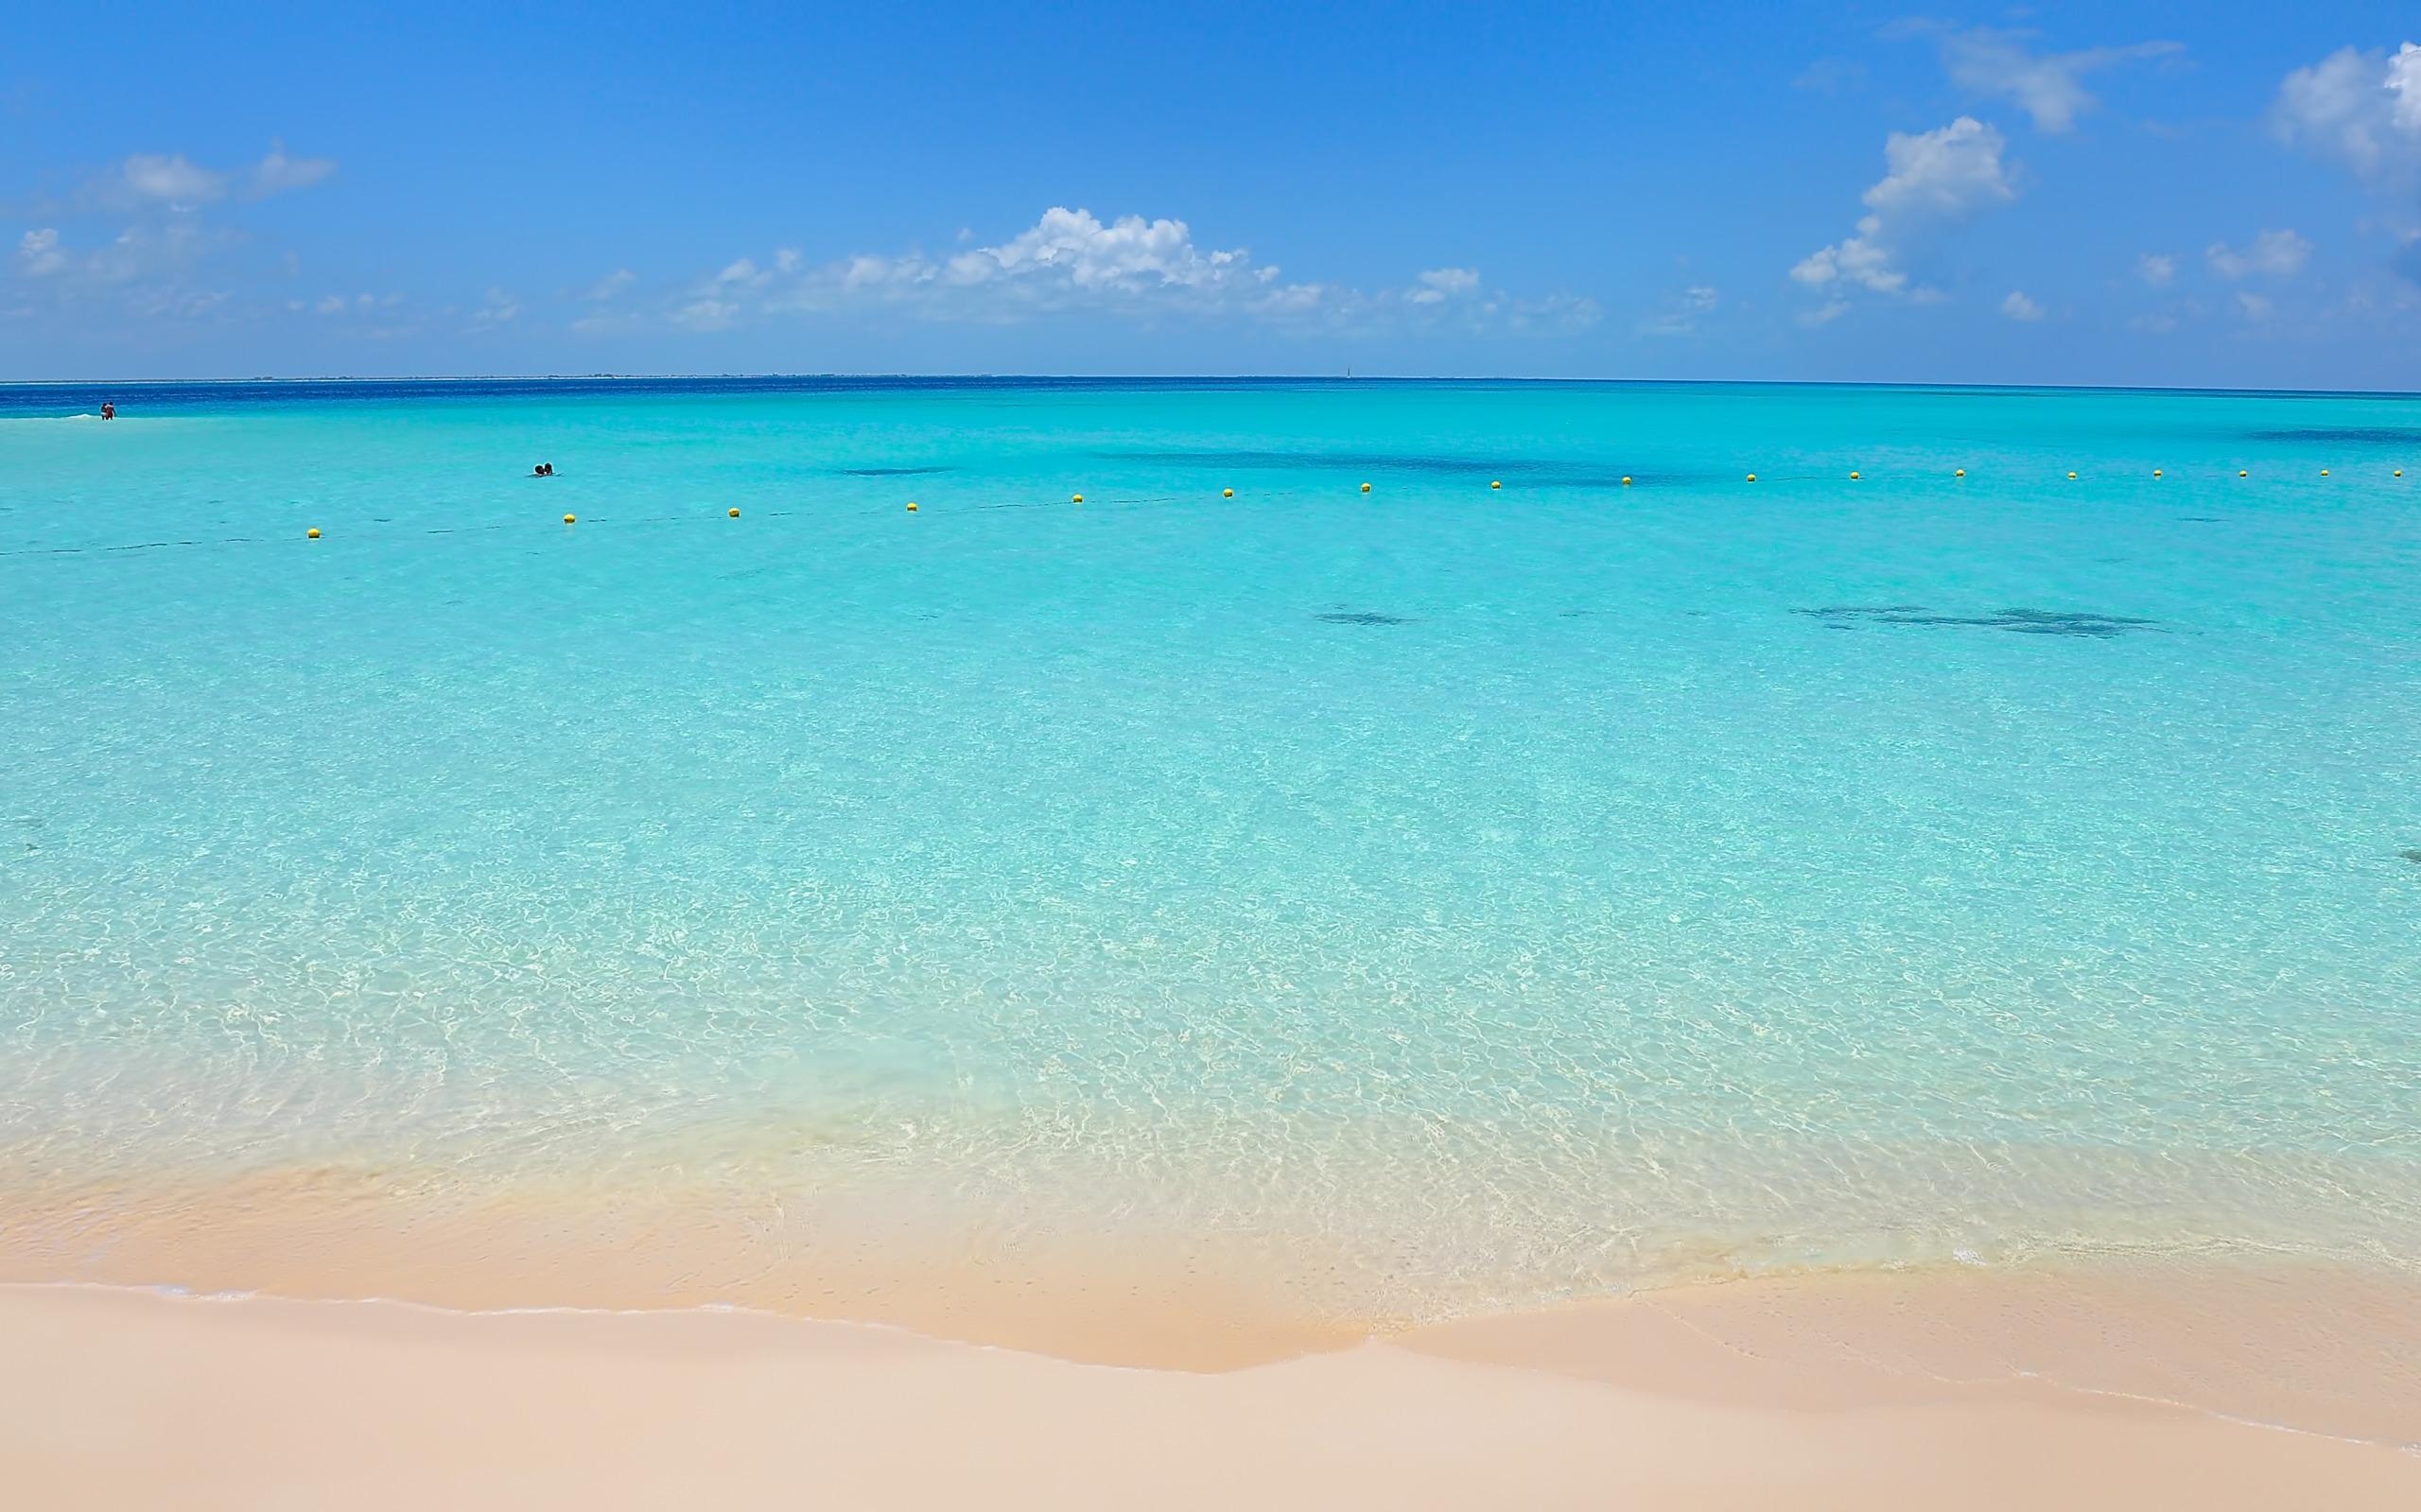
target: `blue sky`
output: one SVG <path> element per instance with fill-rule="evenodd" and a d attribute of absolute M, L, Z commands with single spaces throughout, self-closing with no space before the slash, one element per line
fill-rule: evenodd
<path fill-rule="evenodd" d="M 1914 14 L 1889 7 L 1227 4 L 395 8 L 11 7 L 0 66 L 0 377 L 642 372 L 1356 373 L 2421 388 L 2421 15 L 2408 4 L 2108 4 Z"/>

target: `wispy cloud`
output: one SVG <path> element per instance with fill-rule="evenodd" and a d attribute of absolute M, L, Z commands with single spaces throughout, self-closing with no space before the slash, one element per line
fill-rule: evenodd
<path fill-rule="evenodd" d="M 2409 189 L 2421 175 L 2421 46 L 2407 41 L 2393 54 L 2344 47 L 2314 64 L 2293 70 L 2285 78 L 2269 115 L 2278 137 L 2320 157 L 2343 164 L 2367 182 L 2389 189 Z"/>
<path fill-rule="evenodd" d="M 41 228 L 24 233 L 20 243 L 21 269 L 26 276 L 40 278 L 56 274 L 67 269 L 69 258 L 61 244 L 60 234 L 56 228 Z"/>
<path fill-rule="evenodd" d="M 186 216 L 161 221 L 140 221 L 99 242 L 70 241 L 56 226 L 27 231 L 19 241 L 19 272 L 27 278 L 42 281 L 63 299 L 150 281 L 183 279 L 203 257 L 238 240 L 235 234 Z"/>
<path fill-rule="evenodd" d="M 257 200 L 314 186 L 336 174 L 339 165 L 332 159 L 290 156 L 278 142 L 257 162 L 234 170 L 219 170 L 198 164 L 183 153 L 138 153 L 130 155 L 86 184 L 78 200 L 86 208 L 125 213 L 159 210 L 189 213 L 226 200 Z"/>
<path fill-rule="evenodd" d="M 103 181 L 102 189 L 120 189 L 139 201 L 149 201 L 180 207 L 195 207 L 214 201 L 225 196 L 228 176 L 200 167 L 183 155 L 133 154 L 119 164 L 113 181 Z"/>
<path fill-rule="evenodd" d="M 2256 274 L 2288 279 L 2300 271 L 2313 252 L 2313 244 L 2291 229 L 2261 230 L 2246 247 L 2240 250 L 2215 241 L 2205 252 L 2211 269 L 2222 278 L 2234 281 Z"/>
<path fill-rule="evenodd" d="M 518 319 L 522 306 L 517 299 L 501 288 L 493 287 L 488 290 L 484 302 L 470 317 L 473 329 L 490 329 L 510 323 Z"/>
<path fill-rule="evenodd" d="M 1642 334 L 1662 337 L 1685 337 L 1698 334 L 1704 318 L 1714 313 L 1720 305 L 1719 292 L 1713 285 L 1694 284 L 1664 299 L 1657 309 L 1641 326 Z"/>
<path fill-rule="evenodd" d="M 325 318 L 347 316 L 358 317 L 365 314 L 389 310 L 402 303 L 403 296 L 397 291 L 379 296 L 366 291 L 354 294 L 328 293 L 315 300 L 290 299 L 286 305 L 289 312 L 307 312 Z"/>
<path fill-rule="evenodd" d="M 2178 268 L 2178 259 L 2174 254 L 2146 253 L 2137 260 L 2137 275 L 2147 284 L 2155 287 L 2164 287 L 2173 281 Z"/>
<path fill-rule="evenodd" d="M 261 199 L 311 187 L 333 176 L 339 165 L 334 159 L 289 157 L 282 142 L 273 144 L 269 153 L 249 170 L 248 198 Z"/>
<path fill-rule="evenodd" d="M 606 303 L 618 298 L 636 285 L 638 277 L 630 269 L 625 268 L 607 274 L 587 288 L 580 297 L 589 303 Z"/>
<path fill-rule="evenodd" d="M 117 161 L 68 198 L 41 205 L 44 219 L 55 214 L 58 222 L 30 229 L 19 239 L 16 270 L 30 290 L 57 310 L 86 309 L 104 303 L 137 318 L 226 313 L 235 306 L 223 291 L 197 287 L 204 262 L 246 240 L 220 207 L 310 187 L 337 171 L 333 160 L 292 157 L 277 144 L 259 161 L 230 171 L 212 168 L 182 153 L 135 153 Z M 94 235 L 96 222 L 117 227 L 113 234 Z"/>
<path fill-rule="evenodd" d="M 2001 313 L 2010 319 L 2023 322 L 2035 322 L 2044 320 L 2046 312 L 2042 305 L 2022 291 L 2012 289 L 2000 304 Z"/>
<path fill-rule="evenodd" d="M 1475 293 L 1481 285 L 1477 269 L 1462 268 L 1446 268 L 1424 271 L 1419 275 L 1418 287 L 1406 296 L 1412 303 L 1428 304 L 1440 304 L 1449 299 Z"/>
<path fill-rule="evenodd" d="M 2157 41 L 2058 53 L 2037 53 L 2029 47 L 2039 33 L 1986 27 L 1959 28 L 1916 20 L 1891 29 L 1899 35 L 1929 35 L 1937 41 L 1945 69 L 1955 84 L 1976 96 L 2011 101 L 2028 113 L 2037 130 L 2055 134 L 2071 131 L 2080 118 L 2099 108 L 2099 100 L 2084 87 L 2084 77 L 2129 62 L 2171 56 L 2185 51 L 2181 43 Z"/>
<path fill-rule="evenodd" d="M 1934 298 L 1939 292 L 1913 284 L 1902 262 L 1942 227 L 1963 220 L 1981 210 L 2015 200 L 2018 191 L 2010 166 L 2004 160 L 2005 141 L 1997 129 L 1964 115 L 1942 129 L 1919 134 L 1891 133 L 1886 143 L 1887 175 L 1861 196 L 1868 212 L 1857 220 L 1855 235 L 1811 252 L 1791 269 L 1791 277 L 1807 287 L 1831 291 L 1855 287 L 1886 295 Z"/>

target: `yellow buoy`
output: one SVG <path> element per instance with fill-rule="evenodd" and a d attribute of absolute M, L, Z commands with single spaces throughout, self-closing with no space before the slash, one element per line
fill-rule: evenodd
<path fill-rule="evenodd" d="M 2078 473 L 2072 469 L 2066 475 L 2069 480 L 2076 480 L 2078 477 Z"/>
<path fill-rule="evenodd" d="M 2249 471 L 2240 469 L 2238 476 L 2241 478 L 2249 478 Z"/>
<path fill-rule="evenodd" d="M 1360 492 L 1367 494 L 1371 491 L 1371 485 L 1367 482 L 1363 482 L 1360 486 Z"/>
<path fill-rule="evenodd" d="M 2394 470 L 2394 476 L 2399 478 L 2404 476 L 2404 471 L 2401 467 Z"/>
<path fill-rule="evenodd" d="M 306 534 L 307 538 L 316 540 L 321 538 L 322 532 L 317 527 L 307 529 Z"/>
<path fill-rule="evenodd" d="M 737 508 L 731 508 L 728 512 L 728 517 L 733 518 L 739 518 L 740 514 L 740 511 Z"/>
<path fill-rule="evenodd" d="M 1231 499 L 1234 495 L 1234 490 L 1230 488 L 1223 490 L 1223 497 Z"/>
<path fill-rule="evenodd" d="M 1963 478 L 1966 475 L 1966 471 L 1963 467 L 1955 470 L 1955 476 Z"/>
<path fill-rule="evenodd" d="M 563 523 L 568 526 L 574 524 L 576 520 L 575 514 L 567 513 L 563 518 Z"/>
<path fill-rule="evenodd" d="M 1071 500 L 1074 504 L 1081 505 L 1084 501 L 1084 497 L 1080 493 L 1072 495 Z"/>
<path fill-rule="evenodd" d="M 1632 482 L 1632 477 L 1626 475 L 1621 479 L 1622 486 L 1631 486 Z"/>
<path fill-rule="evenodd" d="M 1849 475 L 1850 480 L 1859 480 L 1861 476 L 1857 470 L 1852 470 Z"/>
<path fill-rule="evenodd" d="M 914 513 L 918 511 L 918 505 L 914 501 L 909 501 L 906 506 L 907 512 Z"/>
<path fill-rule="evenodd" d="M 2157 479 L 2162 478 L 2164 474 L 2162 469 L 2156 468 L 2152 471 L 2152 476 Z"/>
<path fill-rule="evenodd" d="M 1752 483 L 1756 481 L 1756 475 L 1752 473 L 1747 474 L 1747 481 Z"/>
<path fill-rule="evenodd" d="M 2319 475 L 2325 478 L 2329 476 L 2329 470 L 2325 468 L 2322 468 Z"/>
<path fill-rule="evenodd" d="M 1501 480 L 1491 480 L 1490 486 L 1491 490 L 1498 490 L 1502 488 Z"/>

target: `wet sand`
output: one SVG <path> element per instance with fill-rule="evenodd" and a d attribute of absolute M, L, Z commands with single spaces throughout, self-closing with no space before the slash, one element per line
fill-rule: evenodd
<path fill-rule="evenodd" d="M 1113 1366 L 935 1339 L 895 1329 L 729 1312 L 459 1313 L 395 1303 L 201 1299 L 100 1286 L 0 1286 L 0 1480 L 23 1507 L 685 1506 L 774 1503 L 821 1505 L 1772 1507 L 2133 1505 L 2391 1507 L 2421 1504 L 2421 1456 L 2390 1444 L 2285 1429 L 2146 1399 L 2180 1385 L 2236 1392 L 2223 1407 L 2325 1416 L 2390 1435 L 2410 1428 L 2395 1344 L 2357 1361 L 2305 1355 L 2289 1313 L 2247 1330 L 2139 1295 L 1996 1277 L 1879 1277 L 1743 1283 L 1461 1323 L 1246 1368 L 1213 1372 Z M 1998 1361 L 1978 1343 L 2022 1322 L 2038 1362 Z M 2157 1334 L 2170 1364 L 2125 1387 Z M 2061 1362 L 2091 1389 L 2031 1370 Z M 2208 1347 L 2179 1352 L 2181 1322 Z"/>

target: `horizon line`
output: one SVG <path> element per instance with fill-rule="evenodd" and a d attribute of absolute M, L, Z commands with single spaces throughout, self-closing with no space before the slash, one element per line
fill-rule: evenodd
<path fill-rule="evenodd" d="M 1575 386 L 1943 390 L 1983 391 L 2189 394 L 2210 396 L 2341 397 L 2421 399 L 2421 390 L 2338 389 L 2284 387 L 2191 387 L 2152 384 L 2036 383 L 1974 381 L 1717 378 L 1571 377 L 1537 375 L 1204 374 L 1175 374 L 979 373 L 618 373 L 313 374 L 195 377 L 0 378 L 0 389 L 128 387 L 186 387 L 303 384 L 360 384 L 706 382 L 892 381 L 939 384 L 974 382 L 1013 383 L 1185 384 L 1201 382 L 1336 385 L 1442 383 Z"/>

